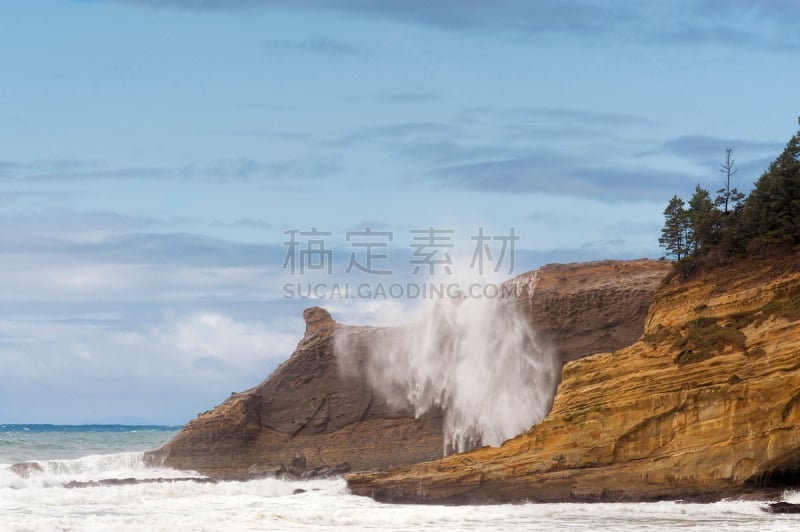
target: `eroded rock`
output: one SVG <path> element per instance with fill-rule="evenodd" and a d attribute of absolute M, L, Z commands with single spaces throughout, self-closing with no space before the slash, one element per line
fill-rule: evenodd
<path fill-rule="evenodd" d="M 531 500 L 537 501 L 713 500 L 757 489 L 783 487 L 800 472 L 800 318 L 800 254 L 782 260 L 753 262 L 713 270 L 684 282 L 674 278 L 659 289 L 647 317 L 645 333 L 637 343 L 610 353 L 599 354 L 566 363 L 550 414 L 532 429 L 497 448 L 486 448 L 385 472 L 355 473 L 347 476 L 351 492 L 393 502 L 489 502 Z M 702 356 L 684 357 L 691 339 Z"/>
<path fill-rule="evenodd" d="M 366 343 L 377 330 L 369 327 L 351 327 L 336 323 L 326 310 L 316 307 L 305 310 L 306 332 L 293 355 L 258 386 L 230 396 L 224 403 L 190 421 L 173 439 L 144 456 L 149 463 L 197 471 L 215 478 L 237 479 L 287 475 L 299 477 L 334 475 L 348 471 L 378 470 L 440 458 L 443 454 L 442 413 L 435 410 L 415 419 L 411 409 L 391 407 L 374 392 L 360 372 L 341 372 L 332 347 L 337 330 Z M 648 302 L 670 267 L 666 262 L 641 260 L 546 266 L 536 274 L 525 274 L 509 281 L 509 305 L 518 305 L 541 335 L 559 346 L 559 357 L 565 361 L 626 345 L 642 334 Z M 347 353 L 348 364 L 365 365 L 366 350 L 354 342 L 353 352 Z"/>

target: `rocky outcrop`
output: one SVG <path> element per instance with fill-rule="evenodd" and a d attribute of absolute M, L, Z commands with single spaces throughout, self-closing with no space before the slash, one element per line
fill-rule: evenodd
<path fill-rule="evenodd" d="M 196 470 L 214 478 L 243 479 L 269 475 L 287 475 L 305 478 L 321 475 L 341 474 L 352 469 L 386 468 L 436 458 L 442 455 L 442 437 L 441 412 L 415 419 L 412 412 L 391 408 L 371 390 L 364 379 L 352 378 L 339 371 L 333 351 L 334 332 L 345 327 L 351 337 L 369 337 L 375 329 L 364 327 L 349 327 L 337 324 L 326 310 L 315 307 L 305 310 L 306 333 L 293 355 L 273 372 L 264 382 L 249 390 L 231 396 L 215 409 L 201 414 L 191 421 L 173 438 L 159 448 L 145 455 L 147 462 L 187 470 Z M 355 364 L 364 363 L 365 352 L 355 352 L 349 357 Z"/>
<path fill-rule="evenodd" d="M 609 260 L 580 263 L 546 265 L 538 270 L 523 274 L 505 283 L 516 296 L 516 303 L 536 332 L 540 341 L 551 346 L 564 363 L 591 354 L 611 351 L 634 343 L 642 334 L 645 318 L 656 288 L 673 267 L 669 262 L 643 259 L 628 261 Z"/>
<path fill-rule="evenodd" d="M 737 495 L 754 488 L 800 484 L 800 255 L 780 260 L 753 262 L 715 269 L 684 282 L 674 277 L 657 292 L 647 318 L 645 334 L 637 343 L 612 353 L 598 354 L 565 364 L 551 413 L 531 430 L 495 448 L 484 448 L 386 472 L 352 474 L 347 477 L 351 492 L 393 502 L 441 502 L 650 500 L 668 498 L 697 498 L 704 500 Z"/>
<path fill-rule="evenodd" d="M 305 477 L 341 473 L 352 470 L 380 470 L 442 457 L 443 447 L 442 412 L 431 412 L 416 420 L 411 409 L 393 408 L 371 389 L 360 371 L 342 372 L 333 353 L 334 334 L 338 331 L 356 339 L 348 360 L 357 367 L 365 365 L 366 349 L 359 349 L 377 330 L 369 327 L 350 327 L 336 323 L 324 309 L 314 308 L 305 310 L 306 332 L 293 355 L 257 387 L 231 396 L 220 405 L 190 421 L 172 440 L 145 455 L 148 462 L 188 470 L 196 470 L 215 478 L 247 478 L 275 474 Z M 510 305 L 518 305 L 541 336 L 558 347 L 559 357 L 568 360 L 629 344 L 641 335 L 648 304 L 656 288 L 671 266 L 664 261 L 639 260 L 546 266 L 537 272 L 522 275 L 506 283 Z"/>

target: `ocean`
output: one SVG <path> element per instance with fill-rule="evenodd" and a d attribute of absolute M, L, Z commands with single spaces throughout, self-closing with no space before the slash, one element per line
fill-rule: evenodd
<path fill-rule="evenodd" d="M 767 501 L 726 501 L 709 504 L 684 504 L 679 502 L 584 504 L 515 504 L 476 506 L 383 505 L 367 498 L 349 495 L 343 479 L 303 481 L 265 479 L 242 482 L 200 483 L 201 474 L 144 466 L 141 453 L 168 440 L 179 427 L 107 425 L 81 426 L 35 425 L 0 425 L 0 531 L 177 531 L 320 530 L 495 530 L 574 530 L 609 531 L 712 530 L 719 532 L 737 530 L 800 530 L 800 515 L 772 515 L 761 510 Z M 37 463 L 26 479 L 10 470 L 9 465 L 25 461 Z M 785 493 L 786 500 L 800 503 L 800 493 Z M 114 480 L 114 484 L 96 482 Z"/>

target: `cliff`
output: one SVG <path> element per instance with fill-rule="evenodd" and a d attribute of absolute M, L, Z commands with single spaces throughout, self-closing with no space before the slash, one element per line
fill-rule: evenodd
<path fill-rule="evenodd" d="M 563 363 L 591 354 L 611 351 L 634 343 L 642 334 L 644 322 L 656 288 L 673 267 L 666 261 L 641 260 L 625 261 L 606 260 L 583 263 L 545 265 L 539 270 L 522 274 L 505 283 L 515 288 L 516 304 L 528 318 L 540 341 L 551 346 Z"/>
<path fill-rule="evenodd" d="M 355 372 L 342 372 L 333 353 L 334 335 L 339 331 L 366 342 L 377 329 L 337 324 L 323 308 L 305 310 L 306 332 L 293 355 L 257 387 L 230 396 L 224 403 L 190 421 L 174 438 L 145 456 L 148 462 L 188 470 L 196 470 L 215 478 L 249 478 L 273 474 L 289 474 L 305 477 L 341 473 L 353 470 L 380 470 L 442 457 L 443 447 L 442 413 L 434 411 L 416 420 L 411 409 L 391 407 Z M 656 288 L 671 267 L 663 261 L 638 260 L 548 266 L 508 281 L 508 304 L 518 305 L 538 332 L 558 349 L 559 355 L 564 361 L 629 344 L 641 335 L 648 306 Z M 366 353 L 357 340 L 347 358 L 356 366 L 364 366 Z"/>
<path fill-rule="evenodd" d="M 673 278 L 658 289 L 647 317 L 644 336 L 634 344 L 611 353 L 598 354 L 565 364 L 551 413 L 531 430 L 495 448 L 484 448 L 386 472 L 350 474 L 347 478 L 351 492 L 393 502 L 601 501 L 695 498 L 706 500 L 738 495 L 750 489 L 798 483 L 800 467 L 800 254 L 780 260 L 754 262 L 713 270 L 686 281 Z"/>
<path fill-rule="evenodd" d="M 334 332 L 345 327 L 352 336 L 369 336 L 375 329 L 364 327 L 349 327 L 337 324 L 326 310 L 315 307 L 305 310 L 306 331 L 295 352 L 263 382 L 254 388 L 232 395 L 222 404 L 190 421 L 177 435 L 156 450 L 145 453 L 146 462 L 187 470 L 196 470 L 213 478 L 228 479 L 244 479 L 268 475 L 287 474 L 303 477 L 338 474 L 354 469 L 384 468 L 441 457 L 442 443 L 441 415 L 434 414 L 415 420 L 412 412 L 391 408 L 372 391 L 364 379 L 350 378 L 338 371 L 336 358 L 333 352 Z M 365 352 L 351 353 L 351 359 L 363 365 Z"/>

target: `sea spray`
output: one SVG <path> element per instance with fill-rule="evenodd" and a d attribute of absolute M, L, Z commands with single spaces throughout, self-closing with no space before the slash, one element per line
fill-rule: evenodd
<path fill-rule="evenodd" d="M 527 430 L 546 415 L 549 410 L 557 380 L 557 360 L 550 350 L 538 341 L 530 325 L 513 301 L 503 298 L 480 298 L 459 297 L 431 300 L 411 325 L 375 330 L 360 348 L 367 350 L 366 366 L 357 370 L 365 372 L 372 389 L 396 408 L 413 408 L 416 417 L 439 407 L 444 413 L 444 453 L 462 452 L 481 445 L 498 446 L 504 441 Z M 336 351 L 346 371 L 354 371 L 347 359 L 348 354 L 359 348 L 345 329 L 336 337 Z"/>
<path fill-rule="evenodd" d="M 199 478 L 203 475 L 190 471 L 181 471 L 169 468 L 148 466 L 143 459 L 143 452 L 127 452 L 104 455 L 90 455 L 78 459 L 58 460 L 28 461 L 11 465 L 5 464 L 0 465 L 0 488 L 45 487 L 62 486 L 72 482 L 81 483 L 119 479 L 176 479 Z"/>

